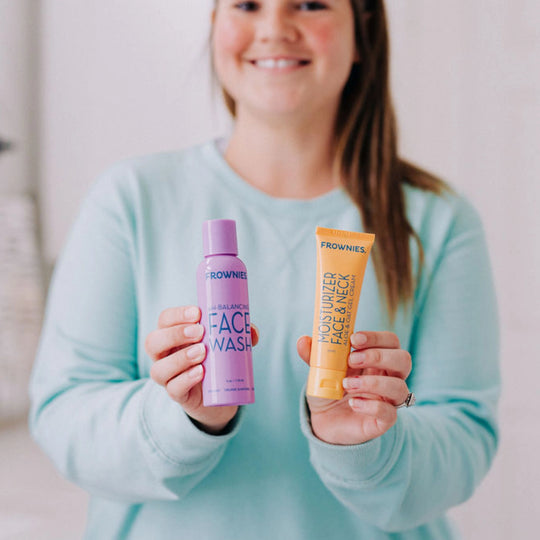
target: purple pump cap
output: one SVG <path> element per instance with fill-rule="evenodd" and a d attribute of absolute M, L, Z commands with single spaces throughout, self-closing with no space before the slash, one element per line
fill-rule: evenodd
<path fill-rule="evenodd" d="M 238 255 L 236 228 L 236 224 L 234 220 L 220 219 L 213 220 L 205 221 L 202 228 L 203 236 L 203 246 L 204 256 L 217 255 Z"/>

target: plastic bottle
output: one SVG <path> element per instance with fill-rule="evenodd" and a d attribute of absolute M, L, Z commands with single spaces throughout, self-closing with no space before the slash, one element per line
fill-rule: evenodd
<path fill-rule="evenodd" d="M 203 364 L 204 370 L 203 387 L 203 402 L 205 406 L 243 405 L 254 402 L 254 393 L 251 337 L 247 277 L 246 267 L 238 257 L 236 226 L 235 220 L 211 220 L 203 223 L 203 243 L 204 259 L 200 264 L 197 271 L 198 302 L 202 313 L 201 322 L 205 330 L 203 341 L 207 350 L 207 355 Z"/>

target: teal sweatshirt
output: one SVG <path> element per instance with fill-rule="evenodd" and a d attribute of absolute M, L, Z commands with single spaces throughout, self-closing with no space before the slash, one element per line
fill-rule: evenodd
<path fill-rule="evenodd" d="M 408 218 L 424 245 L 425 264 L 411 304 L 400 308 L 394 325 L 388 324 L 371 261 L 366 271 L 355 330 L 394 331 L 414 361 L 407 383 L 418 399 L 416 407 L 398 409 L 398 422 L 381 437 L 359 445 L 341 446 L 324 443 L 312 434 L 304 393 L 308 368 L 296 354 L 296 338 L 312 331 L 316 260 L 315 226 L 362 231 L 363 225 L 357 209 L 341 188 L 309 201 L 274 198 L 251 187 L 227 165 L 215 141 L 189 149 L 128 160 L 110 168 L 90 189 L 55 269 L 40 343 L 30 386 L 32 406 L 29 421 L 32 434 L 63 475 L 90 493 L 86 538 L 93 540 L 122 539 L 255 540 L 274 539 L 446 539 L 459 537 L 444 512 L 468 499 L 487 472 L 497 447 L 496 408 L 499 392 L 497 309 L 484 233 L 476 210 L 459 194 L 440 195 L 405 187 Z M 201 225 L 204 219 L 229 218 L 237 221 L 240 256 L 247 266 L 252 320 L 261 330 L 260 344 L 254 349 L 255 404 L 241 407 L 230 432 L 217 436 L 201 432 L 167 392 L 148 377 L 152 361 L 144 351 L 145 337 L 156 328 L 159 315 L 165 308 L 196 303 L 196 267 L 202 259 Z M 414 268 L 418 268 L 418 250 L 412 241 Z"/>

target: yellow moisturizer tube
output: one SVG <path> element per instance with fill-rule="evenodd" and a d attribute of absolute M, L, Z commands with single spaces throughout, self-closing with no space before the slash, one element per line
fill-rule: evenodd
<path fill-rule="evenodd" d="M 370 251 L 375 239 L 374 234 L 352 232 L 318 227 L 316 231 L 317 245 L 317 279 L 310 367 L 307 388 L 307 395 L 330 399 L 341 399 L 344 393 L 342 383 L 347 371 L 348 357 L 350 350 L 350 337 L 353 332 L 362 283 Z"/>

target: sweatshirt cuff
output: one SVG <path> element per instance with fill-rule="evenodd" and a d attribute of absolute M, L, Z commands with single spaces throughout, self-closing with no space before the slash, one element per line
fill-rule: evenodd
<path fill-rule="evenodd" d="M 198 469 L 203 462 L 225 447 L 226 443 L 237 434 L 242 423 L 243 407 L 239 407 L 237 414 L 230 424 L 225 434 L 215 435 L 209 434 L 199 429 L 185 412 L 179 404 L 172 400 L 163 387 L 149 379 L 143 391 L 140 413 L 140 418 L 144 436 L 155 452 L 171 464 Z"/>
<path fill-rule="evenodd" d="M 404 429 L 399 417 L 395 425 L 381 436 L 361 444 L 353 445 L 338 445 L 326 443 L 315 436 L 312 430 L 308 405 L 306 400 L 305 387 L 301 395 L 300 412 L 301 429 L 308 441 L 310 452 L 310 461 L 323 481 L 328 481 L 335 485 L 339 485 L 343 487 L 367 487 L 378 482 L 380 478 L 384 477 L 394 465 L 397 460 L 404 437 Z"/>

